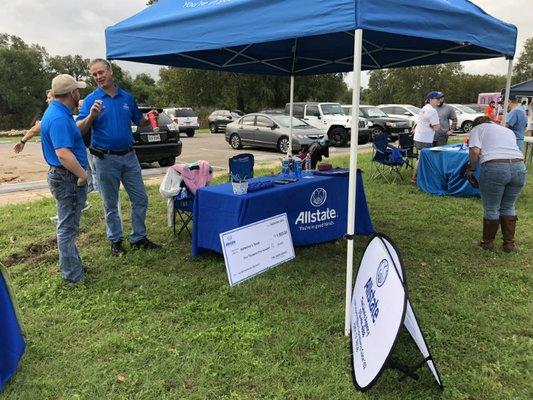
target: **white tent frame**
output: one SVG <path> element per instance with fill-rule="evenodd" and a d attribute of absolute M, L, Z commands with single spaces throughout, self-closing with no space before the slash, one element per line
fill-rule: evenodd
<path fill-rule="evenodd" d="M 363 39 L 363 29 L 356 29 L 353 33 L 349 31 L 344 33 L 354 37 L 354 44 L 352 90 L 352 116 L 359 115 L 361 73 L 362 68 L 377 69 L 395 67 L 404 63 L 419 60 L 439 54 L 449 54 L 471 56 L 477 56 L 487 58 L 505 57 L 509 59 L 508 66 L 504 104 L 504 118 L 501 124 L 505 125 L 511 82 L 513 59 L 502 54 L 459 51 L 470 46 L 469 42 L 457 43 L 452 47 L 438 51 L 403 48 L 397 48 L 381 46 Z M 231 48 L 223 48 L 232 56 L 225 63 L 220 65 L 188 54 L 178 53 L 179 56 L 197 61 L 222 70 L 234 67 L 259 63 L 290 75 L 290 131 L 288 155 L 292 154 L 292 123 L 294 96 L 294 78 L 296 74 L 309 71 L 332 63 L 346 65 L 353 65 L 347 61 L 352 57 L 347 57 L 332 61 L 324 59 L 304 57 L 297 57 L 297 37 L 292 48 L 292 56 L 267 59 L 255 58 L 244 53 L 254 45 L 249 44 L 239 51 Z M 345 321 L 345 335 L 350 336 L 350 311 L 353 274 L 356 193 L 357 149 L 359 128 L 358 119 L 351 117 L 349 186 L 348 197 L 347 246 L 346 278 Z M 380 65 L 372 54 L 384 51 L 404 52 L 407 58 L 391 63 Z M 316 65 L 296 70 L 296 60 L 315 61 Z M 292 59 L 291 70 L 277 66 L 273 62 Z M 362 64 L 362 55 L 368 55 L 374 65 Z M 250 61 L 231 63 L 239 57 L 245 57 Z M 366 47 L 373 46 L 372 50 Z"/>

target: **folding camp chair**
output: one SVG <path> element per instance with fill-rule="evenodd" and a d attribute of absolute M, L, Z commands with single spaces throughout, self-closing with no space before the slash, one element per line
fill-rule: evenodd
<path fill-rule="evenodd" d="M 174 207 L 175 211 L 173 221 L 173 232 L 176 236 L 176 216 L 178 216 L 181 221 L 181 225 L 177 234 L 178 235 L 185 230 L 188 232 L 190 237 L 192 237 L 192 234 L 188 226 L 192 220 L 193 216 L 193 212 L 194 196 L 186 187 L 182 181 L 182 191 L 178 195 L 174 197 Z"/>
<path fill-rule="evenodd" d="M 228 181 L 237 180 L 241 181 L 247 179 L 253 178 L 254 156 L 250 153 L 243 153 L 232 157 L 228 160 L 229 164 L 229 177 Z"/>
<path fill-rule="evenodd" d="M 406 161 L 399 149 L 394 146 L 388 144 L 388 138 L 386 133 L 382 133 L 373 135 L 373 155 L 371 167 L 375 171 L 371 174 L 371 178 L 382 177 L 388 183 L 394 182 L 398 179 L 402 180 L 403 178 L 400 170 Z"/>
<path fill-rule="evenodd" d="M 193 217 L 194 193 L 186 186 L 185 181 L 181 181 L 180 187 L 183 189 L 173 198 L 175 211 L 173 221 L 173 231 L 176 236 L 176 216 L 180 219 L 181 223 L 177 235 L 181 234 L 184 230 L 188 232 L 191 238 L 192 234 L 189 225 Z M 198 163 L 193 163 L 188 165 L 188 168 L 192 171 L 200 169 Z M 212 175 L 212 169 L 209 165 L 209 174 Z"/>
<path fill-rule="evenodd" d="M 418 159 L 418 154 L 414 150 L 414 144 L 413 133 L 403 133 L 399 135 L 399 148 L 406 162 L 405 163 L 406 168 L 414 169 L 415 160 Z"/>

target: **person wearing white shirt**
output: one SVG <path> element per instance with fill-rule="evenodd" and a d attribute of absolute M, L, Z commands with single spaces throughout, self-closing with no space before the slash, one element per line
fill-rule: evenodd
<path fill-rule="evenodd" d="M 414 135 L 414 146 L 420 151 L 424 148 L 428 148 L 432 147 L 435 135 L 435 134 L 440 132 L 440 123 L 438 114 L 436 109 L 440 103 L 440 99 L 444 97 L 443 93 L 436 91 L 430 91 L 426 98 L 426 104 L 419 113 Z M 412 183 L 416 183 L 416 179 L 418 166 L 418 159 L 413 170 L 413 175 L 411 179 Z"/>
<path fill-rule="evenodd" d="M 523 156 L 516 142 L 514 131 L 493 122 L 486 115 L 475 119 L 473 123 L 474 127 L 470 133 L 469 146 L 469 155 L 470 163 L 466 171 L 467 177 L 471 178 L 478 162 L 480 163 L 479 188 L 484 210 L 483 229 L 483 236 L 479 245 L 485 249 L 494 249 L 493 242 L 499 227 L 501 225 L 503 240 L 503 248 L 506 253 L 515 250 L 515 242 L 514 238 L 517 218 L 515 207 L 515 203 L 526 180 L 526 169 Z"/>

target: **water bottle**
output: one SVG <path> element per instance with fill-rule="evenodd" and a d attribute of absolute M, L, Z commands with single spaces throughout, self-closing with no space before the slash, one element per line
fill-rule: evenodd
<path fill-rule="evenodd" d="M 305 158 L 304 163 L 304 170 L 306 175 L 310 175 L 311 173 L 311 158 L 309 153 L 308 153 Z"/>
<path fill-rule="evenodd" d="M 290 177 L 290 171 L 289 167 L 290 163 L 290 159 L 288 157 L 284 157 L 281 161 L 282 161 L 282 174 L 284 178 L 286 178 Z"/>
<path fill-rule="evenodd" d="M 302 161 L 299 157 L 295 157 L 297 158 L 294 158 L 293 163 L 294 176 L 297 180 L 298 179 L 301 177 L 302 171 Z"/>

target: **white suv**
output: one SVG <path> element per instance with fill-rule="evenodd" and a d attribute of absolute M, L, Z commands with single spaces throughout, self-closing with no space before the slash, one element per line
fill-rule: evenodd
<path fill-rule="evenodd" d="M 325 133 L 333 146 L 344 146 L 350 141 L 351 121 L 351 117 L 346 115 L 339 103 L 299 102 L 293 104 L 293 116 L 303 120 L 312 126 L 319 129 Z M 358 143 L 367 143 L 370 137 L 372 123 L 364 118 L 359 117 L 359 132 Z M 285 105 L 285 113 L 289 114 L 290 102 Z"/>
<path fill-rule="evenodd" d="M 193 137 L 195 133 L 195 130 L 199 128 L 198 119 L 197 115 L 192 108 L 186 107 L 182 107 L 178 108 L 166 108 L 162 110 L 168 115 L 169 115 L 173 122 L 177 124 L 180 132 L 185 132 L 188 137 Z"/>
<path fill-rule="evenodd" d="M 412 128 L 417 122 L 419 112 L 420 114 L 421 109 L 415 106 L 408 104 L 384 104 L 376 106 L 389 116 L 392 117 L 408 119 L 410 122 Z"/>
<path fill-rule="evenodd" d="M 483 113 L 479 113 L 467 106 L 459 104 L 447 104 L 454 108 L 458 120 L 457 124 L 457 128 L 461 130 L 466 133 L 470 132 L 473 126 L 473 122 L 475 118 L 485 115 Z"/>

